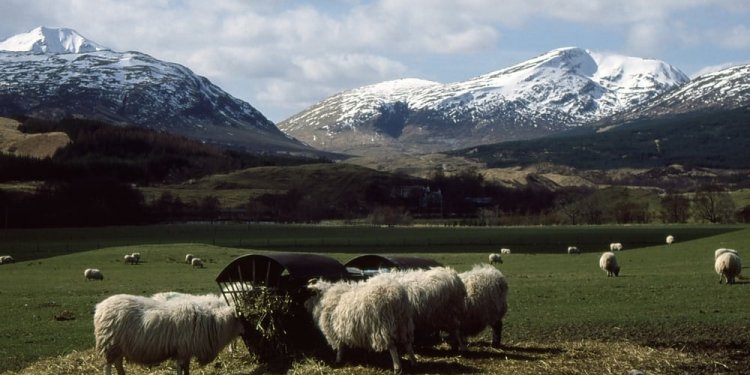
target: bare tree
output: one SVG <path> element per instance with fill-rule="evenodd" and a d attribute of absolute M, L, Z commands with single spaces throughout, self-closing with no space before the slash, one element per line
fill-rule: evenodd
<path fill-rule="evenodd" d="M 726 192 L 713 189 L 705 189 L 696 193 L 692 201 L 693 216 L 698 221 L 714 223 L 729 223 L 734 220 L 735 204 L 730 195 Z"/>
<path fill-rule="evenodd" d="M 690 216 L 690 201 L 686 196 L 671 192 L 670 192 L 661 199 L 661 218 L 664 223 L 683 223 L 687 222 Z"/>

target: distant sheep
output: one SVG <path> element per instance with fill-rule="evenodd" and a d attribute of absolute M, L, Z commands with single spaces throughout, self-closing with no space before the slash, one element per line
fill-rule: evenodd
<path fill-rule="evenodd" d="M 580 250 L 575 246 L 569 246 L 567 249 L 567 253 L 570 254 L 580 254 Z"/>
<path fill-rule="evenodd" d="M 131 254 L 131 255 L 135 261 L 135 265 L 136 264 L 140 263 L 141 258 L 141 254 L 139 252 L 135 252 Z"/>
<path fill-rule="evenodd" d="M 377 352 L 389 350 L 393 364 L 394 372 L 400 373 L 402 368 L 400 358 L 397 350 L 399 346 L 406 348 L 411 362 L 416 363 L 412 347 L 414 330 L 413 319 L 413 309 L 409 301 L 407 291 L 399 283 L 387 278 L 380 278 L 359 282 L 341 282 L 313 281 L 307 287 L 313 294 L 305 303 L 305 307 L 313 315 L 313 320 L 322 333 L 328 343 L 336 352 L 336 363 L 341 362 L 343 349 L 347 347 L 367 349 Z"/>
<path fill-rule="evenodd" d="M 466 337 L 478 334 L 488 326 L 492 327 L 492 347 L 499 347 L 501 343 L 503 320 L 508 308 L 507 302 L 508 284 L 503 274 L 494 267 L 484 264 L 474 266 L 471 270 L 458 274 L 466 288 L 467 293 L 466 306 L 467 311 L 461 322 L 461 332 L 466 343 Z"/>
<path fill-rule="evenodd" d="M 715 261 L 715 270 L 718 275 L 719 273 L 719 283 L 721 284 L 724 279 L 728 285 L 734 284 L 736 277 L 740 274 L 742 269 L 740 257 L 736 253 L 728 252 L 724 252 L 717 257 Z"/>
<path fill-rule="evenodd" d="M 191 264 L 193 268 L 204 268 L 204 263 L 202 259 L 200 258 L 195 257 L 191 259 Z"/>
<path fill-rule="evenodd" d="M 501 248 L 500 254 L 504 254 L 503 255 L 507 254 L 511 254 L 511 249 L 509 248 Z"/>
<path fill-rule="evenodd" d="M 467 294 L 465 286 L 455 270 L 444 267 L 435 267 L 428 270 L 416 270 L 400 271 L 378 274 L 369 280 L 375 280 L 382 278 L 392 279 L 405 287 L 410 302 L 414 310 L 414 328 L 415 336 L 422 338 L 430 338 L 443 331 L 454 337 L 458 338 L 458 349 L 464 350 L 465 346 L 460 333 L 460 323 L 466 312 L 466 300 Z"/>
<path fill-rule="evenodd" d="M 617 261 L 615 254 L 612 252 L 604 252 L 600 258 L 599 263 L 600 268 L 607 273 L 607 276 L 610 277 L 615 276 L 615 277 L 619 276 L 620 267 Z"/>
<path fill-rule="evenodd" d="M 497 253 L 491 253 L 490 255 L 489 253 L 488 259 L 490 264 L 493 265 L 496 263 L 498 263 L 502 264 L 503 262 L 501 255 Z"/>
<path fill-rule="evenodd" d="M 99 269 L 93 268 L 87 268 L 89 269 L 85 269 L 84 274 L 85 279 L 88 280 L 103 280 L 104 278 L 103 274 Z"/>
<path fill-rule="evenodd" d="M 5 264 L 15 263 L 15 259 L 12 256 L 8 255 L 2 255 L 4 256 L 0 256 L 0 265 Z"/>
<path fill-rule="evenodd" d="M 725 253 L 732 253 L 736 255 L 739 255 L 737 251 L 733 249 L 724 248 L 720 248 L 716 250 L 715 251 L 715 260 L 718 259 L 719 256 Z"/>
<path fill-rule="evenodd" d="M 111 296 L 96 305 L 94 317 L 94 332 L 96 343 L 96 352 L 105 360 L 104 375 L 110 375 L 113 363 L 119 375 L 124 375 L 123 359 L 142 365 L 155 365 L 169 359 L 175 359 L 177 366 L 177 374 L 189 374 L 190 358 L 195 357 L 200 364 L 204 365 L 214 360 L 220 351 L 229 343 L 244 332 L 243 324 L 235 315 L 234 308 L 227 306 L 218 308 L 197 303 L 189 298 L 177 298 L 166 302 L 146 297 L 121 294 Z"/>
<path fill-rule="evenodd" d="M 675 240 L 674 236 L 670 235 L 668 235 L 665 240 L 667 245 L 671 245 L 674 241 Z"/>
<path fill-rule="evenodd" d="M 124 255 L 123 259 L 126 264 L 137 264 L 138 262 L 136 258 L 131 254 L 128 254 Z"/>
<path fill-rule="evenodd" d="M 610 243 L 610 251 L 620 251 L 623 249 L 623 245 L 621 243 L 617 242 L 618 243 Z"/>
<path fill-rule="evenodd" d="M 187 264 L 191 264 L 192 260 L 195 256 L 192 254 L 187 253 L 185 257 L 185 263 Z"/>

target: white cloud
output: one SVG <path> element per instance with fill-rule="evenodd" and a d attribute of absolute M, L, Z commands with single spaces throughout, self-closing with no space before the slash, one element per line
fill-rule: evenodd
<path fill-rule="evenodd" d="M 750 29 L 743 25 L 737 25 L 723 32 L 715 34 L 715 38 L 718 43 L 727 48 L 741 50 L 750 50 Z"/>

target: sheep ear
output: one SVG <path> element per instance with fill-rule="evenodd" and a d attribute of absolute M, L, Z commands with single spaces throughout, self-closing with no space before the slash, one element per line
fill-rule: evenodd
<path fill-rule="evenodd" d="M 312 278 L 308 280 L 307 286 L 308 288 L 316 286 L 319 280 L 318 278 Z"/>

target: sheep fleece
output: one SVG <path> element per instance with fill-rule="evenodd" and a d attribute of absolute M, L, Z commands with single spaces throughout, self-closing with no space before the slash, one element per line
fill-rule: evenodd
<path fill-rule="evenodd" d="M 178 299 L 173 302 L 158 301 L 147 297 L 120 294 L 111 296 L 96 305 L 94 317 L 94 330 L 96 341 L 96 351 L 110 364 L 122 356 L 133 362 L 146 365 L 154 365 L 171 358 L 189 360 L 193 355 L 202 366 L 215 359 L 221 349 L 242 331 L 241 322 L 234 316 L 232 308 L 228 306 L 213 310 L 208 307 L 194 303 L 188 299 Z"/>

